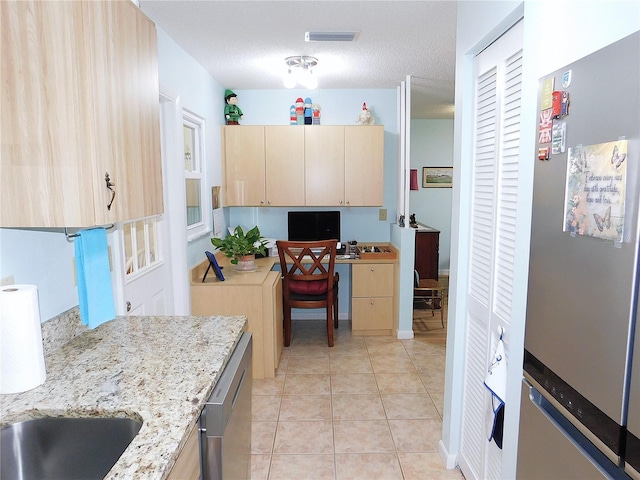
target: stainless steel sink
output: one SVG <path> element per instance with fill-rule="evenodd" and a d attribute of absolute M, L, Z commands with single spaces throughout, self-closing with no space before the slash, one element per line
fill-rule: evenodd
<path fill-rule="evenodd" d="M 75 479 L 103 479 L 120 457 L 143 425 L 135 420 L 127 418 L 101 417 L 81 418 L 59 417 L 45 417 L 8 425 L 0 430 L 0 478 L 25 480 L 30 479 L 46 480 Z"/>

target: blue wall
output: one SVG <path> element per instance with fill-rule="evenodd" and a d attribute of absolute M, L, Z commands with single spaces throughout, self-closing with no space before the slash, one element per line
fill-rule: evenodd
<path fill-rule="evenodd" d="M 448 274 L 450 263 L 450 252 L 452 201 L 452 188 L 422 188 L 422 171 L 423 167 L 453 166 L 453 139 L 454 125 L 453 120 L 427 120 L 411 119 L 411 169 L 418 169 L 418 176 L 419 190 L 410 192 L 410 212 L 416 214 L 417 221 L 440 230 L 439 265 L 440 274 Z"/>
<path fill-rule="evenodd" d="M 241 125 L 289 125 L 289 111 L 296 98 L 309 96 L 313 102 L 321 105 L 321 125 L 354 125 L 363 103 L 374 113 L 377 125 L 384 125 L 385 134 L 384 139 L 384 205 L 380 207 L 353 207 L 337 208 L 341 213 L 341 224 L 342 240 L 354 239 L 381 242 L 390 241 L 390 224 L 394 222 L 396 212 L 398 147 L 396 97 L 396 89 L 368 90 L 325 90 L 307 91 L 281 89 L 283 90 L 234 90 L 238 97 L 238 103 L 244 114 Z M 293 209 L 286 207 L 229 207 L 228 212 L 228 224 L 232 226 L 239 224 L 246 228 L 258 225 L 264 237 L 287 239 L 287 212 Z M 387 221 L 379 221 L 379 208 L 387 208 Z M 324 208 L 305 208 L 319 211 Z M 323 210 L 337 210 L 334 206 Z"/>
<path fill-rule="evenodd" d="M 244 113 L 241 125 L 289 125 L 290 107 L 298 97 L 304 98 L 309 97 L 321 106 L 321 125 L 354 125 L 363 103 L 373 112 L 377 125 L 384 125 L 384 194 L 382 207 L 347 207 L 343 208 L 329 207 L 325 208 L 311 207 L 294 208 L 286 207 L 225 207 L 227 222 L 231 226 L 240 225 L 245 229 L 258 225 L 263 236 L 270 238 L 287 239 L 287 212 L 291 210 L 339 210 L 341 214 L 341 240 L 346 241 L 354 239 L 360 241 L 391 242 L 391 226 L 395 221 L 397 209 L 398 147 L 396 89 L 313 90 L 283 90 L 233 90 L 238 96 L 238 104 Z M 337 270 L 340 274 L 340 318 L 350 317 L 350 270 L 348 266 L 337 265 Z M 302 312 L 296 309 L 294 318 L 318 318 L 319 313 L 313 310 Z M 379 221 L 379 208 L 387 208 L 387 221 Z"/>

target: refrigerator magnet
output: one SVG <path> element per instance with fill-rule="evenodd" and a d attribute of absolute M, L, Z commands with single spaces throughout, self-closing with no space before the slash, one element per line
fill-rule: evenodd
<path fill-rule="evenodd" d="M 549 160 L 551 148 L 549 147 L 543 147 L 538 149 L 538 160 Z"/>
<path fill-rule="evenodd" d="M 539 126 L 539 130 L 538 143 L 541 144 L 550 143 L 552 140 L 552 128 L 553 112 L 552 108 L 549 108 L 540 112 Z"/>
<path fill-rule="evenodd" d="M 563 88 L 567 88 L 570 86 L 572 77 L 572 70 L 567 70 L 569 71 L 564 72 L 562 76 L 562 86 Z"/>
<path fill-rule="evenodd" d="M 566 136 L 566 122 L 561 122 L 553 125 L 552 132 L 552 154 L 556 154 L 565 153 L 566 148 L 566 144 L 565 140 Z"/>

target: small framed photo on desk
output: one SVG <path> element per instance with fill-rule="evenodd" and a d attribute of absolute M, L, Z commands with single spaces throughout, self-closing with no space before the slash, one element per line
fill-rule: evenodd
<path fill-rule="evenodd" d="M 204 283 L 208 273 L 210 269 L 214 269 L 213 270 L 216 276 L 220 281 L 224 281 L 225 279 L 222 273 L 222 270 L 217 261 L 214 255 L 210 251 L 205 251 L 206 256 L 209 261 L 209 265 L 206 270 L 201 283 Z"/>

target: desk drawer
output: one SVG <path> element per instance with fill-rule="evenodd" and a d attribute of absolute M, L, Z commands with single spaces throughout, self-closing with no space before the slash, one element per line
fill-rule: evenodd
<path fill-rule="evenodd" d="M 352 329 L 355 334 L 364 334 L 364 332 L 369 332 L 377 334 L 390 334 L 393 326 L 393 297 L 370 297 L 368 298 L 352 298 Z"/>
<path fill-rule="evenodd" d="M 394 264 L 354 264 L 352 267 L 352 297 L 382 297 L 393 296 L 394 288 Z"/>

